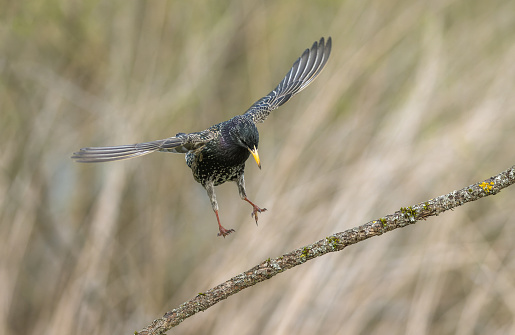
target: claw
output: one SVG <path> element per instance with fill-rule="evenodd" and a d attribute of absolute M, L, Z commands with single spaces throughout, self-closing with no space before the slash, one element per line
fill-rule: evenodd
<path fill-rule="evenodd" d="M 261 213 L 266 211 L 268 209 L 264 208 L 262 209 L 256 206 L 253 206 L 253 212 L 251 213 L 251 217 L 255 218 L 256 224 L 257 226 L 258 224 L 258 213 Z"/>
<path fill-rule="evenodd" d="M 224 237 L 235 231 L 234 229 L 226 229 L 221 225 L 218 213 L 218 210 L 215 210 L 215 212 L 219 227 L 219 234 L 218 232 L 217 236 L 222 236 Z"/>
<path fill-rule="evenodd" d="M 246 197 L 243 199 L 253 206 L 253 212 L 251 213 L 251 217 L 253 217 L 255 219 L 256 223 L 257 226 L 258 224 L 258 213 L 261 213 L 266 211 L 268 209 L 264 208 L 262 209 L 257 206 L 253 203 L 247 198 Z"/>
<path fill-rule="evenodd" d="M 231 233 L 236 231 L 233 229 L 225 229 L 224 227 L 220 226 L 219 229 L 219 234 L 218 232 L 217 236 L 223 236 L 225 239 L 225 236 L 229 235 Z"/>

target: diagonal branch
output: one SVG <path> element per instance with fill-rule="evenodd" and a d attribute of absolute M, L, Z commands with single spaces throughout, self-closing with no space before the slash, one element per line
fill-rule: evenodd
<path fill-rule="evenodd" d="M 474 201 L 484 197 L 497 194 L 503 189 L 515 183 L 515 165 L 509 169 L 483 181 L 418 204 L 408 207 L 403 207 L 395 213 L 354 228 L 333 235 L 309 245 L 297 249 L 274 259 L 267 259 L 258 265 L 195 297 L 189 301 L 168 312 L 161 318 L 154 320 L 149 326 L 134 334 L 145 335 L 163 334 L 180 323 L 185 319 L 212 306 L 238 292 L 270 278 L 282 272 L 328 253 L 342 250 L 348 246 L 393 230 L 404 227 L 431 216 L 436 216 L 441 213 L 459 206 L 468 202 Z"/>

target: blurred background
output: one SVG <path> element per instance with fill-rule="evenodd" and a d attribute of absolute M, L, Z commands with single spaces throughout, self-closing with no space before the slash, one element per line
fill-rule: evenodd
<path fill-rule="evenodd" d="M 515 1 L 508 1 L 296 1 L 55 1 L 3 1 L 0 17 L 0 334 L 132 334 L 172 308 L 266 259 L 398 210 L 490 177 L 514 165 L 515 126 Z M 513 215 L 515 188 L 414 225 L 367 241 L 313 261 L 242 292 L 178 325 L 173 334 L 515 334 L 515 256 Z M 159 153 L 129 161 L 92 165 L 74 163 L 69 156 L 80 147 L 127 144 L 165 138 L 180 132 L 197 131 L 241 113 L 278 84 L 298 56 L 315 41 L 330 35 L 333 39 L 333 53 L 322 75 L 307 89 L 271 115 L 259 128 L 262 171 L 250 160 L 246 172 L 248 198 L 269 211 L 261 215 L 258 228 L 250 216 L 251 207 L 240 199 L 233 182 L 217 188 L 222 224 L 237 231 L 225 239 L 217 237 L 217 223 L 204 189 L 194 181 L 182 155 Z"/>

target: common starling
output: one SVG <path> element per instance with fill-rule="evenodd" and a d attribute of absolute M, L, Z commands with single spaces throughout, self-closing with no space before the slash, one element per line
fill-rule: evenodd
<path fill-rule="evenodd" d="M 252 216 L 258 224 L 258 214 L 266 210 L 257 206 L 247 198 L 244 179 L 245 163 L 251 154 L 261 170 L 261 166 L 258 151 L 259 134 L 256 125 L 264 121 L 272 111 L 287 102 L 290 98 L 304 89 L 318 76 L 328 61 L 331 50 L 331 37 L 326 41 L 322 38 L 303 53 L 294 63 L 292 67 L 277 87 L 267 95 L 256 102 L 243 114 L 212 126 L 203 131 L 190 133 L 179 133 L 170 138 L 137 144 L 105 147 L 96 147 L 84 148 L 73 154 L 72 158 L 79 162 L 89 163 L 115 161 L 145 155 L 156 151 L 186 154 L 186 163 L 192 170 L 194 179 L 203 186 L 206 190 L 218 222 L 219 230 L 218 236 L 224 237 L 235 230 L 226 229 L 221 225 L 218 212 L 218 207 L 214 187 L 229 181 L 237 182 L 240 198 L 253 206 Z"/>

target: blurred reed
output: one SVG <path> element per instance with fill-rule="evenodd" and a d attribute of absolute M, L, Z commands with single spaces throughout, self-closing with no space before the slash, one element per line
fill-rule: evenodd
<path fill-rule="evenodd" d="M 515 1 L 322 1 L 310 3 L 289 1 L 152 2 L 47 0 L 38 2 L 1 2 L 0 25 L 0 204 L 0 334 L 129 334 L 191 297 L 264 260 L 313 241 L 493 175 L 513 165 L 515 118 Z M 438 334 L 515 334 L 515 271 L 512 214 L 514 191 L 509 189 L 496 196 L 464 206 L 453 213 L 369 241 L 311 263 L 241 293 L 178 326 L 173 334 L 358 334 L 381 333 Z M 245 174 L 250 198 L 270 211 L 260 216 L 260 227 L 254 226 L 249 207 L 239 199 L 235 184 L 217 188 L 222 222 L 237 232 L 226 239 L 217 238 L 216 221 L 202 187 L 194 181 L 181 155 L 156 154 L 140 159 L 101 165 L 79 165 L 68 158 L 79 147 L 135 143 L 202 129 L 240 113 L 275 86 L 303 50 L 324 35 L 333 37 L 333 53 L 326 69 L 312 86 L 278 110 L 260 127 L 262 171 L 250 163 Z"/>

